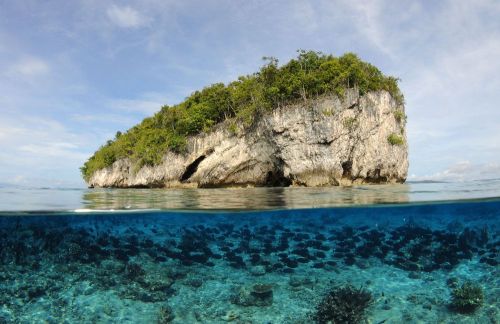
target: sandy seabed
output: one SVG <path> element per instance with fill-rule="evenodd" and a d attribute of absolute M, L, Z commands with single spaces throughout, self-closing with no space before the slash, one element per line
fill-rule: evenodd
<path fill-rule="evenodd" d="M 489 214 L 485 217 L 465 214 L 437 218 L 430 213 L 419 218 L 399 216 L 381 211 L 367 217 L 366 211 L 353 218 L 350 212 L 340 213 L 323 211 L 284 213 L 279 217 L 231 214 L 158 216 L 130 215 L 97 216 L 93 217 L 57 216 L 1 219 L 0 260 L 0 323 L 306 323 L 314 323 L 318 304 L 332 288 L 348 284 L 371 292 L 373 302 L 366 310 L 365 323 L 500 323 L 500 284 L 498 216 Z M 467 281 L 477 283 L 484 290 L 484 304 L 472 314 L 460 314 L 450 307 L 452 290 Z"/>

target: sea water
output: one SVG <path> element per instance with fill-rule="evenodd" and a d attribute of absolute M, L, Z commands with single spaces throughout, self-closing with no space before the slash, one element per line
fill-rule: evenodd
<path fill-rule="evenodd" d="M 500 238 L 500 180 L 488 180 L 463 183 L 416 183 L 392 186 L 366 186 L 347 188 L 268 188 L 177 190 L 105 190 L 30 188 L 0 188 L 0 312 L 0 323 L 321 323 L 319 315 L 327 295 L 343 287 L 368 293 L 372 299 L 361 312 L 365 323 L 500 323 L 500 317 Z M 453 303 L 453 296 L 466 282 L 481 290 L 483 297 L 478 307 L 470 311 L 460 311 Z"/>

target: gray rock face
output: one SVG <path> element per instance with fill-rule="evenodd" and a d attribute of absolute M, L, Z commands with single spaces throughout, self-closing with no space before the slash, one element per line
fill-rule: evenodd
<path fill-rule="evenodd" d="M 289 185 L 318 186 L 347 185 L 366 183 L 389 183 L 404 182 L 407 176 L 408 164 L 408 148 L 404 130 L 405 120 L 397 116 L 398 112 L 404 114 L 404 106 L 398 104 L 386 91 L 372 92 L 360 97 L 355 90 L 349 90 L 343 99 L 333 96 L 327 96 L 278 108 L 264 116 L 250 129 L 232 128 L 223 123 L 209 133 L 189 137 L 186 154 L 166 153 L 161 164 L 153 167 L 145 166 L 135 172 L 131 160 L 125 159 L 117 161 L 110 167 L 95 172 L 87 184 L 92 187 L 207 187 Z M 399 145 L 392 145 L 387 139 L 392 133 L 397 135 L 405 141 Z"/>

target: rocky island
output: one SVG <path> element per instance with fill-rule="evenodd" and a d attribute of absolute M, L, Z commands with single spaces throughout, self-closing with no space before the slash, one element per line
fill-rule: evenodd
<path fill-rule="evenodd" d="M 326 186 L 371 183 L 398 183 L 406 181 L 408 166 L 408 150 L 405 129 L 406 119 L 403 97 L 397 85 L 397 79 L 383 75 L 376 67 L 359 59 L 356 55 L 349 53 L 339 57 L 314 52 L 299 51 L 299 56 L 281 67 L 275 58 L 266 58 L 267 62 L 256 74 L 242 77 L 227 85 L 219 83 L 194 93 L 183 102 L 173 107 L 165 106 L 154 116 L 146 119 L 123 134 L 118 132 L 115 139 L 107 142 L 80 169 L 89 187 L 220 187 L 243 186 Z"/>

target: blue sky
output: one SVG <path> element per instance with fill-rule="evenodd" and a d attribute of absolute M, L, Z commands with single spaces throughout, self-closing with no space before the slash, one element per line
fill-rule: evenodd
<path fill-rule="evenodd" d="M 276 56 L 282 63 L 296 55 L 296 49 L 310 49 L 338 55 L 351 51 L 377 66 L 385 73 L 402 78 L 400 85 L 405 95 L 408 119 L 407 132 L 410 148 L 410 179 L 468 179 L 500 176 L 500 58 L 500 2 L 496 0 L 402 1 L 321 1 L 222 1 L 179 1 L 157 0 L 127 1 L 23 1 L 0 0 L 0 183 L 39 186 L 84 186 L 78 168 L 103 143 L 119 130 L 124 131 L 166 104 L 177 104 L 192 92 L 214 82 L 228 82 L 243 74 L 254 73 L 262 63 L 261 56 Z"/>

